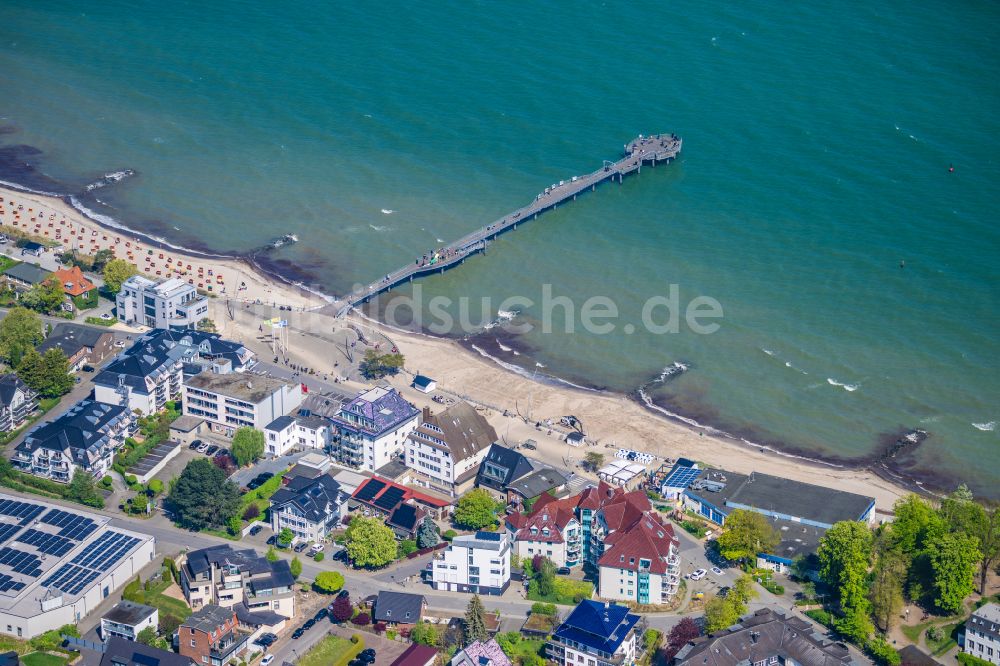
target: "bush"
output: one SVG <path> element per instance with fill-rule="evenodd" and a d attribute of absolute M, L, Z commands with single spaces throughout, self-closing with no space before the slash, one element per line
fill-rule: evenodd
<path fill-rule="evenodd" d="M 984 659 L 979 658 L 967 653 L 961 652 L 957 654 L 957 661 L 964 666 L 993 666 L 992 663 Z"/>
<path fill-rule="evenodd" d="M 361 643 L 363 639 L 360 635 L 355 633 L 354 635 L 353 633 L 350 639 L 352 643 L 356 644 Z"/>
<path fill-rule="evenodd" d="M 106 475 L 101 479 L 100 484 L 104 489 L 109 489 L 112 487 L 113 481 L 112 477 L 110 475 Z"/>
<path fill-rule="evenodd" d="M 352 623 L 358 626 L 368 626 L 371 622 L 371 618 L 369 614 L 364 612 L 360 613 L 351 620 Z"/>
<path fill-rule="evenodd" d="M 314 561 L 317 562 L 322 562 L 325 558 L 325 556 L 323 552 L 317 552 L 313 557 Z"/>
<path fill-rule="evenodd" d="M 342 589 L 345 581 L 343 576 L 340 572 L 334 571 L 324 571 L 317 574 L 313 583 L 313 587 L 319 592 L 330 594 L 334 593 Z"/>
<path fill-rule="evenodd" d="M 532 606 L 531 613 L 539 615 L 554 616 L 557 612 L 556 604 L 541 602 L 535 602 Z"/>
<path fill-rule="evenodd" d="M 457 532 L 455 530 L 449 529 L 442 534 L 442 538 L 449 542 L 453 540 L 457 536 Z"/>
<path fill-rule="evenodd" d="M 881 636 L 874 636 L 865 644 L 865 649 L 875 662 L 887 666 L 898 666 L 901 662 L 901 658 L 898 652 Z"/>
<path fill-rule="evenodd" d="M 407 556 L 417 551 L 417 545 L 415 541 L 411 540 L 404 540 L 399 543 L 399 550 L 402 556 Z"/>
<path fill-rule="evenodd" d="M 253 504 L 248 505 L 243 513 L 243 520 L 247 521 L 251 521 L 257 518 L 261 514 L 261 510 L 257 504 L 253 503 Z"/>
<path fill-rule="evenodd" d="M 829 628 L 833 628 L 833 621 L 834 619 L 832 615 L 829 611 L 822 609 L 814 609 L 803 612 L 804 614 L 819 623 Z"/>

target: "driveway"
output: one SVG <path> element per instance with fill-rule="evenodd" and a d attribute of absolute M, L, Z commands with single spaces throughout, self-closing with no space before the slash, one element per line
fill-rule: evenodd
<path fill-rule="evenodd" d="M 308 453 L 305 451 L 293 453 L 282 457 L 269 459 L 264 459 L 247 468 L 243 468 L 239 470 L 229 478 L 241 488 L 261 473 L 268 472 L 275 474 L 294 465 L 299 459 Z"/>

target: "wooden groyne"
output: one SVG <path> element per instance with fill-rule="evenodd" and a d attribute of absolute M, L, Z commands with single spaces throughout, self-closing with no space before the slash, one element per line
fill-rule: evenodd
<path fill-rule="evenodd" d="M 535 219 L 540 214 L 556 208 L 566 201 L 573 200 L 588 189 L 593 191 L 599 183 L 616 180 L 621 183 L 624 176 L 641 171 L 642 165 L 673 161 L 681 150 L 682 140 L 673 133 L 647 136 L 641 135 L 624 146 L 624 156 L 616 162 L 606 160 L 600 169 L 582 176 L 576 176 L 546 188 L 530 203 L 481 228 L 390 273 L 381 279 L 355 291 L 332 304 L 338 317 L 376 295 L 419 277 L 444 271 L 462 263 L 470 256 L 485 250 L 489 242 L 504 232 L 515 229 L 517 225 Z"/>

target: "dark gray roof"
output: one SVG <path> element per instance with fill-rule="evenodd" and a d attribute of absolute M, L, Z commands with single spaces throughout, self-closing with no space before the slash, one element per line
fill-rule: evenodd
<path fill-rule="evenodd" d="M 222 338 L 218 333 L 203 332 L 191 329 L 176 330 L 170 329 L 153 329 L 141 337 L 142 341 L 170 346 L 181 350 L 184 357 L 189 361 L 197 359 L 203 361 L 226 359 L 230 361 L 234 371 L 239 371 L 254 357 L 248 348 L 240 343 Z"/>
<path fill-rule="evenodd" d="M 993 641 L 1000 641 L 1000 605 L 991 602 L 984 605 L 974 612 L 966 625 L 967 629 L 974 629 L 989 636 Z"/>
<path fill-rule="evenodd" d="M 9 374 L 0 375 L 0 406 L 7 406 L 11 404 L 14 398 L 15 393 L 19 390 L 26 393 L 31 393 L 31 390 L 18 378 L 16 374 L 11 373 Z"/>
<path fill-rule="evenodd" d="M 266 429 L 274 431 L 281 431 L 294 424 L 295 420 L 292 416 L 286 415 L 282 415 L 275 419 L 266 426 Z"/>
<path fill-rule="evenodd" d="M 404 399 L 395 388 L 388 386 L 378 386 L 364 391 L 342 407 L 340 413 L 331 419 L 337 425 L 350 431 L 360 431 L 377 437 L 396 428 L 419 415 L 419 411 Z"/>
<path fill-rule="evenodd" d="M 44 341 L 38 345 L 37 349 L 41 354 L 52 348 L 59 348 L 69 357 L 76 353 L 82 348 L 92 349 L 98 345 L 104 336 L 113 337 L 109 331 L 81 325 L 68 323 L 59 323 Z"/>
<path fill-rule="evenodd" d="M 443 439 L 454 463 L 466 460 L 492 445 L 498 438 L 495 430 L 485 417 L 467 402 L 462 401 L 454 404 L 438 414 L 432 414 L 428 408 L 424 408 L 422 422 L 409 436 L 412 440 L 439 448 L 443 448 L 436 442 Z"/>
<path fill-rule="evenodd" d="M 859 520 L 874 503 L 875 498 L 760 473 L 754 471 L 747 479 L 728 499 L 727 506 L 741 505 L 750 508 L 784 514 L 828 525 L 845 520 Z"/>
<path fill-rule="evenodd" d="M 93 452 L 107 441 L 106 428 L 113 423 L 118 422 L 127 417 L 127 407 L 112 405 L 83 399 L 55 420 L 35 427 L 28 434 L 16 450 L 29 452 L 41 447 L 62 452 L 68 449 L 76 462 L 85 465 L 89 464 Z"/>
<path fill-rule="evenodd" d="M 103 619 L 122 624 L 134 626 L 151 616 L 158 609 L 126 600 L 122 600 L 104 615 Z"/>
<path fill-rule="evenodd" d="M 784 661 L 793 661 L 802 666 L 840 666 L 854 663 L 846 645 L 828 640 L 815 631 L 812 624 L 800 618 L 789 617 L 768 608 L 759 611 L 745 619 L 742 623 L 690 643 L 678 652 L 675 663 L 696 666 L 738 666 L 768 660 L 773 656 L 779 656 Z"/>
<path fill-rule="evenodd" d="M 435 381 L 432 378 L 422 375 L 417 374 L 413 380 L 413 385 L 417 387 L 425 388 Z"/>
<path fill-rule="evenodd" d="M 193 576 L 206 572 L 213 566 L 220 567 L 224 565 L 234 565 L 242 572 L 253 574 L 266 573 L 272 569 L 272 563 L 252 549 L 235 550 L 232 546 L 223 544 L 193 551 L 188 556 L 185 565 Z"/>
<path fill-rule="evenodd" d="M 387 464 L 376 470 L 375 474 L 380 477 L 392 480 L 396 480 L 409 471 L 409 468 L 397 458 L 392 458 Z"/>
<path fill-rule="evenodd" d="M 266 610 L 251 611 L 245 604 L 237 604 L 232 608 L 236 611 L 237 618 L 240 624 L 252 626 L 265 626 L 270 627 L 278 624 L 288 619 L 272 611 Z"/>
<path fill-rule="evenodd" d="M 4 275 L 32 285 L 39 284 L 45 280 L 52 272 L 29 263 L 20 263 L 4 271 Z"/>
<path fill-rule="evenodd" d="M 181 626 L 205 632 L 211 632 L 216 630 L 221 626 L 232 619 L 235 611 L 231 608 L 223 608 L 214 604 L 207 604 L 196 611 L 183 622 Z"/>
<path fill-rule="evenodd" d="M 343 494 L 339 483 L 328 474 L 323 474 L 315 478 L 307 476 L 297 476 L 291 477 L 286 486 L 275 492 L 270 499 L 273 507 L 277 508 L 289 504 L 294 504 L 305 516 L 310 522 L 317 523 L 325 521 L 328 516 L 335 512 L 335 508 L 341 503 Z"/>
<path fill-rule="evenodd" d="M 296 423 L 304 427 L 314 430 L 316 430 L 324 426 L 329 426 L 331 425 L 329 420 L 320 416 L 312 414 L 308 415 L 302 415 L 300 409 L 300 413 L 295 416 Z"/>
<path fill-rule="evenodd" d="M 343 404 L 350 399 L 348 396 L 332 392 L 325 393 L 311 393 L 305 397 L 299 408 L 298 413 L 301 415 L 309 414 L 314 415 L 328 419 L 338 414 Z"/>
<path fill-rule="evenodd" d="M 147 377 L 156 378 L 175 369 L 181 361 L 177 353 L 170 353 L 173 348 L 170 344 L 154 340 L 148 341 L 140 340 L 105 367 L 93 380 L 97 385 L 117 387 L 122 381 L 140 394 L 148 391 L 145 381 Z"/>
<path fill-rule="evenodd" d="M 100 666 L 115 666 L 119 664 L 147 666 L 190 666 L 194 663 L 187 657 L 112 635 L 104 646 L 104 652 L 100 662 Z"/>
<path fill-rule="evenodd" d="M 271 564 L 271 570 L 270 575 L 262 577 L 257 577 L 250 580 L 250 586 L 256 593 L 277 588 L 290 587 L 294 585 L 295 580 L 290 571 L 290 567 L 289 562 L 283 559 L 280 559 Z"/>
<path fill-rule="evenodd" d="M 899 650 L 902 666 L 941 666 L 941 663 L 922 651 L 916 645 L 909 645 Z"/>
<path fill-rule="evenodd" d="M 479 469 L 476 485 L 488 487 L 497 490 L 505 490 L 508 485 L 515 480 L 533 472 L 533 468 L 529 460 L 520 453 L 502 445 L 495 443 L 491 445 Z M 504 478 L 495 478 L 486 473 L 490 470 L 498 470 Z"/>
<path fill-rule="evenodd" d="M 375 602 L 374 613 L 374 620 L 379 621 L 409 624 L 418 622 L 421 617 L 425 600 L 424 596 L 416 594 L 388 591 L 380 591 Z"/>
<path fill-rule="evenodd" d="M 567 479 L 562 473 L 550 468 L 541 468 L 508 484 L 508 488 L 516 492 L 526 499 L 534 498 L 546 492 L 567 484 Z"/>
<path fill-rule="evenodd" d="M 392 512 L 386 520 L 387 525 L 398 528 L 409 533 L 413 533 L 425 514 L 423 511 L 414 505 L 407 503 L 400 503 Z"/>
<path fill-rule="evenodd" d="M 819 541 L 826 532 L 826 528 L 819 527 L 796 521 L 770 518 L 770 522 L 780 535 L 782 539 L 772 555 L 789 560 L 793 560 L 800 556 L 807 556 L 815 552 L 819 545 Z"/>

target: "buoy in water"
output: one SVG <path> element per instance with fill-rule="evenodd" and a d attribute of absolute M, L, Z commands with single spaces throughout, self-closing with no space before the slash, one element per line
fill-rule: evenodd
<path fill-rule="evenodd" d="M 901 260 L 899 265 L 900 267 L 901 268 L 905 268 L 905 260 Z"/>
<path fill-rule="evenodd" d="M 948 172 L 953 173 L 955 170 L 952 164 L 949 164 Z"/>

